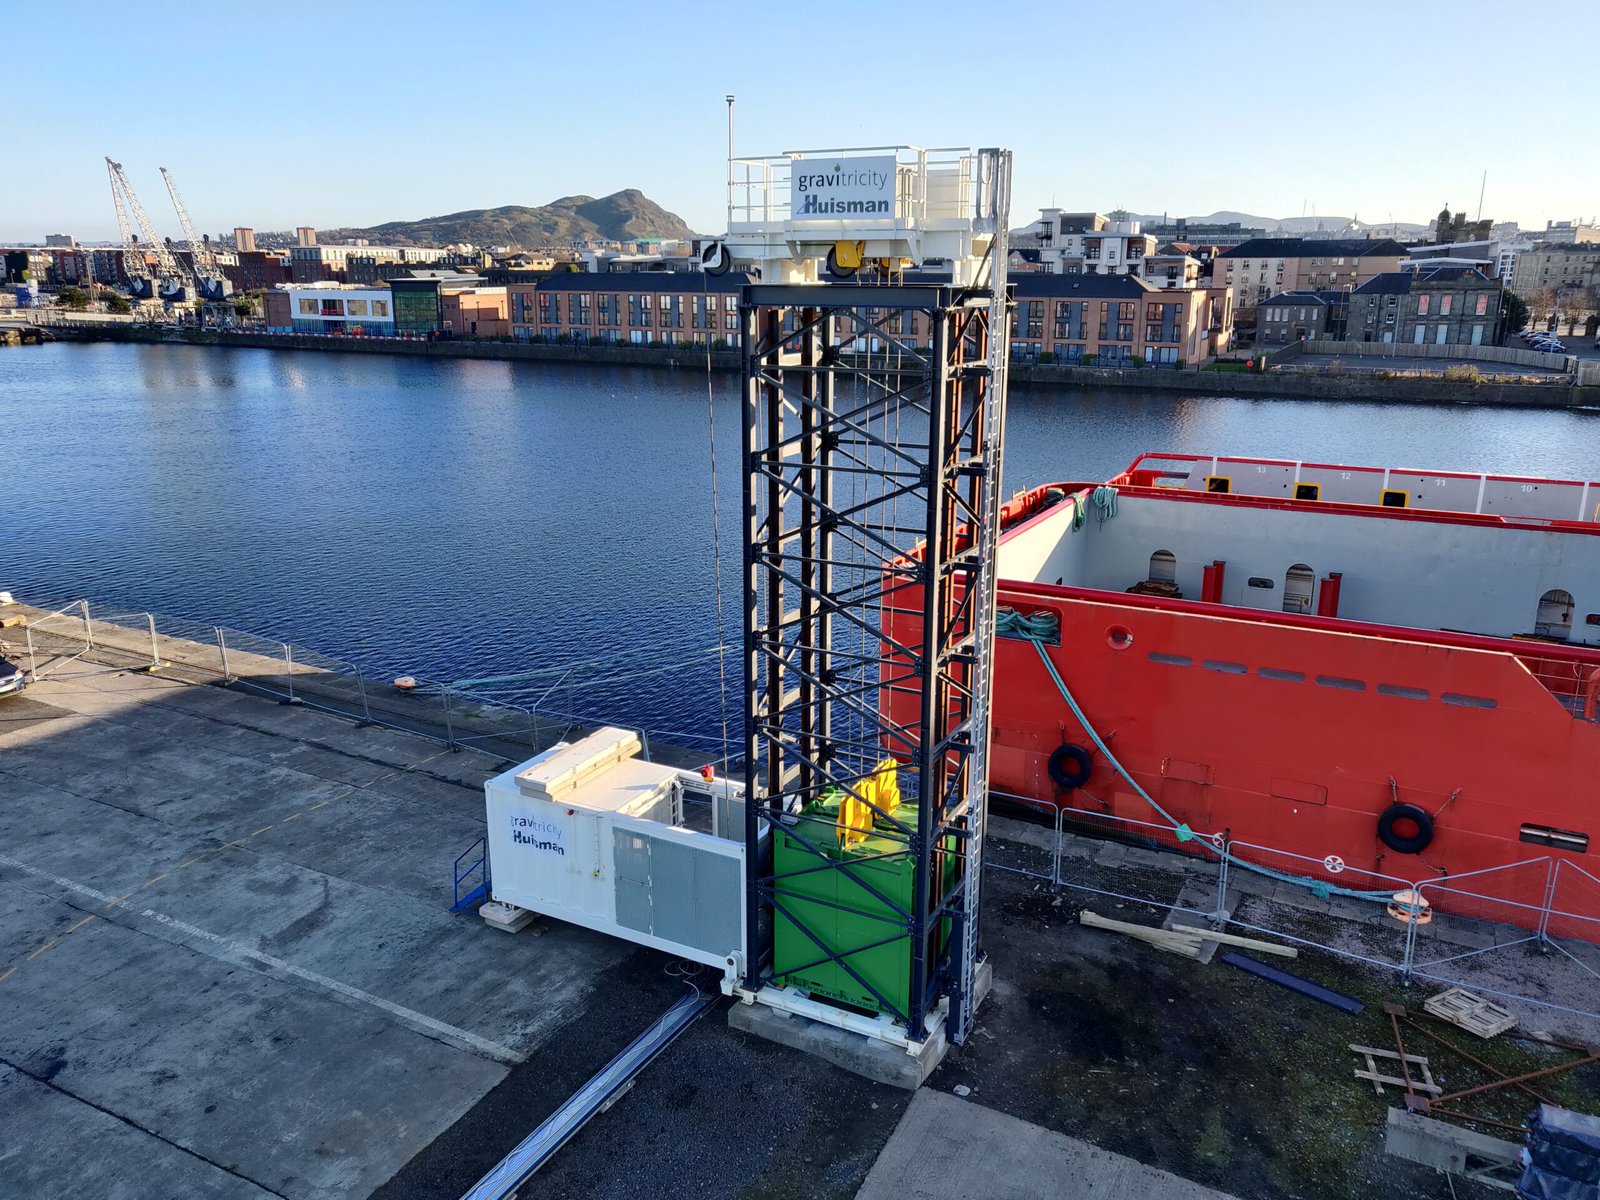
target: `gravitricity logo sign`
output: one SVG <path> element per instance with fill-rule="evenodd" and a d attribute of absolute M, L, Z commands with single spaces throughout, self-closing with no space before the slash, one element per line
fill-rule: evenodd
<path fill-rule="evenodd" d="M 890 217 L 894 215 L 896 161 L 893 155 L 813 162 L 801 161 L 794 164 L 792 177 L 793 185 L 792 218 L 797 220 L 841 218 L 851 216 Z"/>

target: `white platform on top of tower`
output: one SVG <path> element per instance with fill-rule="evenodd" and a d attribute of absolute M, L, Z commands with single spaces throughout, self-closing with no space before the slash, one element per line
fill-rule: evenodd
<path fill-rule="evenodd" d="M 729 159 L 726 256 L 708 258 L 708 269 L 756 269 L 767 283 L 806 283 L 848 278 L 864 268 L 889 273 L 934 262 L 950 268 L 956 285 L 983 284 L 988 278 L 988 253 L 998 225 L 994 195 L 995 162 L 999 151 L 907 146 L 883 146 L 788 152 L 774 157 Z"/>

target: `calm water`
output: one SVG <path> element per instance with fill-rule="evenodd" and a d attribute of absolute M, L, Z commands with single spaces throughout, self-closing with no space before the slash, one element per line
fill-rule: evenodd
<path fill-rule="evenodd" d="M 36 602 L 83 597 L 260 632 L 358 661 L 375 671 L 460 679 L 588 662 L 579 710 L 665 732 L 710 732 L 717 720 L 716 621 L 707 383 L 703 374 L 191 347 L 57 346 L 0 350 L 0 420 L 7 466 L 0 474 L 0 588 Z M 1050 394 L 1018 390 L 1010 403 L 1007 488 L 1066 478 L 1104 478 L 1145 450 L 1231 453 L 1561 475 L 1593 474 L 1600 442 L 1600 414 L 1148 396 L 1125 392 Z M 718 376 L 714 387 L 727 638 L 738 639 L 738 415 L 733 377 Z"/>

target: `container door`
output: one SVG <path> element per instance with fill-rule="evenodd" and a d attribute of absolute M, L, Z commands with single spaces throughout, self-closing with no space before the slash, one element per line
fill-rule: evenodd
<path fill-rule="evenodd" d="M 623 927 L 646 933 L 652 932 L 652 913 L 650 861 L 650 839 L 622 828 L 614 828 L 614 888 L 617 923 Z"/>

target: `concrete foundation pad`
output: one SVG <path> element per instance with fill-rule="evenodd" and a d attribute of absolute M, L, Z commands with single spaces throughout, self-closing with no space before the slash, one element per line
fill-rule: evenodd
<path fill-rule="evenodd" d="M 1089 1144 L 931 1088 L 919 1091 L 856 1195 L 856 1200 L 1030 1200 L 1038 1196 L 1091 1197 L 1102 1200 L 1231 1200 L 1227 1195 Z"/>
<path fill-rule="evenodd" d="M 853 1073 L 883 1084 L 909 1090 L 917 1090 L 943 1061 L 950 1047 L 942 1024 L 914 1054 L 896 1044 L 768 1006 L 759 1002 L 735 1004 L 728 1013 L 728 1024 L 733 1029 L 812 1054 Z M 993 985 L 993 965 L 986 960 L 978 966 L 976 982 L 977 1003 L 980 1007 Z"/>
<path fill-rule="evenodd" d="M 535 924 L 536 913 L 516 906 L 496 901 L 489 901 L 480 906 L 478 913 L 490 927 L 510 933 L 517 933 Z M 545 927 L 540 925 L 532 930 L 535 935 L 545 933 Z"/>
<path fill-rule="evenodd" d="M 729 1010 L 728 1021 L 730 1028 L 811 1054 L 851 1072 L 877 1082 L 908 1090 L 918 1089 L 944 1058 L 948 1046 L 942 1034 L 928 1040 L 919 1054 L 911 1055 L 902 1047 L 756 1003 L 738 1003 Z"/>

